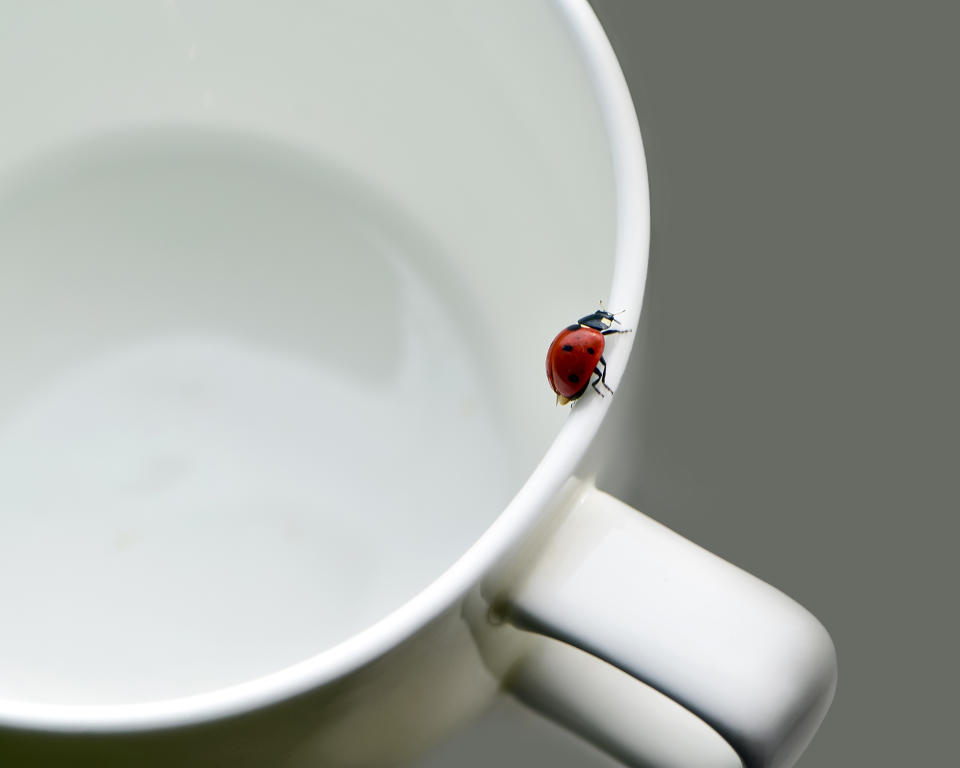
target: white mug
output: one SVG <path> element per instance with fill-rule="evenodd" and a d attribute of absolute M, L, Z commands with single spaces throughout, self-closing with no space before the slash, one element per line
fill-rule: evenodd
<path fill-rule="evenodd" d="M 484 708 L 502 687 L 632 765 L 787 766 L 807 744 L 829 705 L 835 682 L 834 648 L 822 625 L 790 599 L 594 488 L 591 477 L 604 448 L 594 440 L 612 398 L 589 390 L 572 408 L 558 408 L 543 376 L 543 357 L 553 333 L 605 302 L 626 330 L 637 326 L 643 292 L 649 221 L 644 159 L 635 114 L 613 54 L 586 2 L 234 4 L 105 1 L 81 6 L 21 3 L 0 26 L 0 344 L 4 361 L 0 400 L 0 760 L 5 765 L 375 766 L 401 764 Z M 616 390 L 626 367 L 631 337 L 613 335 L 607 342 L 608 384 Z"/>

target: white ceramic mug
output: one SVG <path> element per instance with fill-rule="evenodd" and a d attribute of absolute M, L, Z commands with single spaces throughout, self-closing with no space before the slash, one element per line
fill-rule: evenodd
<path fill-rule="evenodd" d="M 808 741 L 829 704 L 836 674 L 832 642 L 816 620 L 786 597 L 592 487 L 592 466 L 604 449 L 594 439 L 611 400 L 590 392 L 571 409 L 558 409 L 542 375 L 545 346 L 559 328 L 592 311 L 602 295 L 627 329 L 639 321 L 648 239 L 647 178 L 635 114 L 611 50 L 585 2 L 233 4 L 103 1 L 96 8 L 22 3 L 0 25 L 0 345 L 5 363 L 0 392 L 0 758 L 4 765 L 376 766 L 402 763 L 484 707 L 502 686 L 631 764 L 788 766 Z M 616 389 L 627 363 L 631 337 L 612 337 L 607 347 L 608 381 Z"/>

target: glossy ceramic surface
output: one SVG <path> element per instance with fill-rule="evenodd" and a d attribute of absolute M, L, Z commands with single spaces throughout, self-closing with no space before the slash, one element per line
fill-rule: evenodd
<path fill-rule="evenodd" d="M 26 3 L 0 38 L 0 93 L 13 108 L 0 155 L 0 266 L 15 277 L 3 285 L 4 351 L 14 373 L 0 388 L 0 470 L 3 474 L 3 599 L 16 618 L 0 644 L 0 755 L 39 766 L 86 760 L 101 765 L 384 765 L 400 763 L 483 707 L 502 685 L 630 763 L 787 766 L 814 730 L 833 689 L 833 648 L 815 620 L 785 597 L 715 559 L 731 614 L 774 624 L 745 660 L 736 642 L 689 644 L 673 658 L 661 641 L 704 627 L 700 592 L 663 587 L 618 623 L 628 584 L 645 584 L 675 566 L 696 581 L 697 547 L 682 540 L 660 570 L 635 571 L 632 552 L 605 550 L 602 530 L 578 539 L 576 562 L 602 556 L 605 570 L 563 581 L 578 498 L 609 523 L 588 477 L 601 448 L 592 443 L 610 400 L 587 396 L 571 410 L 556 409 L 542 379 L 542 352 L 557 328 L 605 299 L 627 328 L 636 326 L 643 292 L 649 223 L 643 153 L 631 102 L 611 50 L 585 2 L 552 3 L 277 5 L 102 3 L 99 11 L 62 9 L 57 19 Z M 737 669 L 797 673 L 739 696 L 729 688 Z M 666 635 L 637 632 L 648 614 L 677 604 Z M 607 381 L 617 387 L 631 347 L 610 342 Z M 639 552 L 654 541 L 637 512 L 620 510 Z M 742 728 L 759 703 L 794 727 Z M 599 717 L 610 706 L 665 729 L 637 731 L 627 718 Z M 811 642 L 780 644 L 784 626 L 800 627 Z"/>
<path fill-rule="evenodd" d="M 285 679 L 320 682 L 390 645 L 454 599 L 450 586 L 360 654 L 361 642 L 318 657 L 407 603 L 461 557 L 508 505 L 564 420 L 527 362 L 542 356 L 542 339 L 573 307 L 590 306 L 609 292 L 614 236 L 612 171 L 595 94 L 562 12 L 549 5 L 478 4 L 438 11 L 433 4 L 236 8 L 232 3 L 102 3 L 94 10 L 21 5 L 0 34 L 0 91 L 7 106 L 0 149 L 0 308 L 6 374 L 0 386 L 0 594 L 15 620 L 0 639 L 0 697 L 14 714 L 26 703 L 64 723 L 109 722 L 114 713 L 207 711 L 197 696 L 267 676 L 257 689 L 269 698 L 285 695 Z M 313 671 L 306 677 L 269 675 L 303 662 Z M 457 580 L 460 590 L 480 570 L 479 562 Z M 582 270 L 583 254 L 598 254 L 590 270 Z"/>

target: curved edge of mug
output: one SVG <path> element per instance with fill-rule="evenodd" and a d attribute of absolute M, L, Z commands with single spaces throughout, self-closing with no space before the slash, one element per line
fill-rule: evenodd
<path fill-rule="evenodd" d="M 458 604 L 497 562 L 547 514 L 548 505 L 575 471 L 590 446 L 609 407 L 609 399 L 592 398 L 574 408 L 536 468 L 505 509 L 476 543 L 434 582 L 395 611 L 349 639 L 299 663 L 243 683 L 200 694 L 158 701 L 117 705 L 69 705 L 0 700 L 0 728 L 67 733 L 114 733 L 169 729 L 192 726 L 268 707 L 342 678 L 382 656 L 445 611 Z M 596 89 L 598 104 L 606 127 L 613 164 L 617 211 L 616 255 L 609 304 L 626 307 L 623 323 L 637 325 L 645 285 L 649 240 L 649 196 L 645 157 L 635 109 L 624 76 L 608 39 L 587 0 L 553 0 L 557 13 L 564 21 Z M 624 344 L 610 352 L 607 377 L 615 387 L 626 368 L 632 345 Z"/>

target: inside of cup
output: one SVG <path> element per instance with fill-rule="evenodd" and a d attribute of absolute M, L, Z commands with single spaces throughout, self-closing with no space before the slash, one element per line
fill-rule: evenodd
<path fill-rule="evenodd" d="M 378 620 L 435 579 L 489 526 L 539 460 L 565 416 L 543 377 L 545 348 L 558 328 L 595 309 L 610 284 L 614 250 L 614 190 L 608 149 L 595 96 L 565 24 L 554 9 L 524 4 L 343 4 L 332 11 L 312 4 L 102 3 L 55 10 L 23 3 L 0 31 L 0 99 L 5 106 L 0 151 L 0 511 L 0 699 L 69 704 L 125 703 L 183 696 L 247 680 L 312 656 Z"/>

